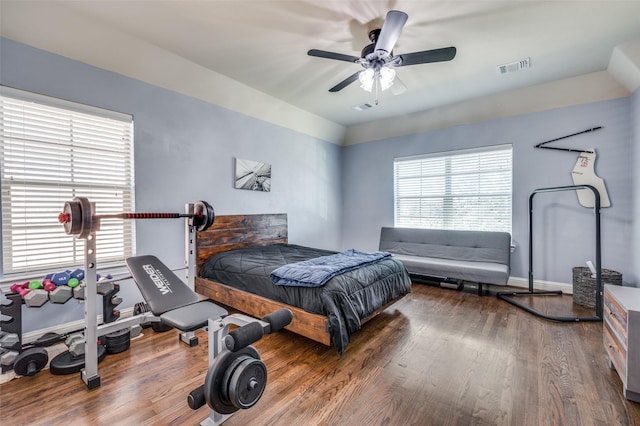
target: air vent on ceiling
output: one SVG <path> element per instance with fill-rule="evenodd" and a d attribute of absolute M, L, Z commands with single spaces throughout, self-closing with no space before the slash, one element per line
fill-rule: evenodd
<path fill-rule="evenodd" d="M 355 109 L 359 111 L 363 111 L 369 109 L 373 107 L 374 106 L 368 103 L 363 103 L 365 104 L 362 104 L 354 106 L 354 110 Z"/>
<path fill-rule="evenodd" d="M 531 68 L 530 67 L 530 57 L 528 57 L 523 59 L 506 64 L 500 65 L 496 67 L 496 73 L 499 75 L 503 75 Z"/>

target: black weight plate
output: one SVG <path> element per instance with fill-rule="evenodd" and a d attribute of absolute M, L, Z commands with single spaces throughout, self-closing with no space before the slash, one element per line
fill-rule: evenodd
<path fill-rule="evenodd" d="M 44 368 L 48 361 L 48 352 L 42 348 L 31 348 L 24 351 L 17 356 L 14 361 L 13 367 L 16 374 L 22 376 L 32 376 Z"/>
<path fill-rule="evenodd" d="M 115 354 L 123 352 L 129 349 L 130 347 L 130 341 L 126 341 L 126 342 L 118 344 L 111 344 L 106 347 L 106 352 L 109 354 Z"/>
<path fill-rule="evenodd" d="M 235 371 L 242 362 L 248 359 L 254 359 L 249 356 L 244 355 L 242 356 L 235 357 L 229 364 L 225 371 L 222 379 L 221 394 L 224 401 L 231 403 L 231 400 L 229 394 L 229 386 L 231 378 Z"/>
<path fill-rule="evenodd" d="M 90 201 L 85 197 L 77 197 L 73 200 L 80 202 L 81 218 L 81 229 L 77 235 L 77 238 L 81 239 L 85 239 L 89 236 L 92 231 L 93 220 L 92 213 L 92 207 Z"/>
<path fill-rule="evenodd" d="M 255 405 L 261 397 L 266 387 L 267 381 L 267 371 L 264 363 L 260 360 L 249 357 L 246 357 L 238 366 L 234 371 L 228 383 L 228 398 L 233 405 L 241 409 L 248 409 Z"/>
<path fill-rule="evenodd" d="M 215 212 L 213 208 L 210 204 L 205 201 L 200 200 L 195 203 L 194 208 L 194 212 L 199 215 L 195 217 L 193 222 L 196 229 L 199 232 L 207 230 L 214 222 L 215 218 Z"/>
<path fill-rule="evenodd" d="M 120 330 L 107 334 L 103 336 L 104 343 L 108 345 L 111 343 L 117 344 L 125 342 L 130 340 L 130 328 L 125 328 Z"/>
<path fill-rule="evenodd" d="M 112 333 L 110 333 L 104 336 L 104 343 L 108 354 L 116 354 L 124 351 L 130 348 L 130 329 L 126 328 Z"/>
<path fill-rule="evenodd" d="M 152 322 L 151 324 L 151 328 L 156 332 L 165 332 L 171 330 L 173 327 L 170 326 L 161 322 Z"/>
<path fill-rule="evenodd" d="M 230 403 L 223 395 L 222 389 L 228 389 L 228 386 L 224 379 L 228 369 L 237 358 L 248 355 L 256 359 L 260 359 L 259 354 L 253 346 L 248 346 L 236 352 L 224 351 L 215 358 L 213 363 L 207 373 L 204 386 L 205 399 L 210 408 L 221 414 L 230 414 L 238 410 L 239 408 Z"/>
<path fill-rule="evenodd" d="M 79 356 L 73 356 L 69 351 L 65 351 L 53 358 L 50 363 L 50 370 L 53 375 L 63 375 L 76 373 L 81 371 L 85 365 L 85 359 L 84 354 Z M 102 345 L 98 343 L 98 362 L 102 361 L 106 355 L 106 348 Z"/>
<path fill-rule="evenodd" d="M 66 234 L 75 236 L 80 234 L 82 227 L 82 215 L 81 206 L 80 201 L 74 200 L 66 202 L 64 206 L 63 213 L 67 214 L 69 218 L 67 222 L 63 224 L 64 229 Z"/>

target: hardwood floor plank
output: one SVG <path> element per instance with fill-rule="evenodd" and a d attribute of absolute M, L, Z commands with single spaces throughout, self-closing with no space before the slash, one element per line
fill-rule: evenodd
<path fill-rule="evenodd" d="M 356 334 L 344 355 L 340 357 L 336 350 L 287 331 L 267 336 L 255 344 L 268 370 L 268 383 L 263 397 L 253 408 L 237 412 L 224 425 L 533 425 L 640 425 L 640 405 L 622 398 L 622 385 L 615 371 L 609 369 L 602 341 L 602 322 L 561 323 L 540 319 L 497 298 L 415 284 L 412 293 L 369 322 Z M 155 333 L 146 328 L 142 337 L 133 341 L 128 351 L 107 357 L 99 366 L 102 386 L 88 391 L 77 374 L 56 377 L 45 370 L 30 378 L 22 378 L 0 385 L 0 412 L 2 425 L 196 425 L 208 415 L 207 408 L 191 411 L 186 404 L 186 395 L 203 382 L 207 369 L 207 334 L 198 330 L 199 346 L 191 348 L 177 342 L 175 332 Z M 532 298 L 531 303 L 556 315 L 584 311 L 572 303 L 571 296 Z"/>

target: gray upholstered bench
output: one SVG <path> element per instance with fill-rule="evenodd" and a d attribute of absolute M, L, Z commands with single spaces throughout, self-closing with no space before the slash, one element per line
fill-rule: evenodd
<path fill-rule="evenodd" d="M 400 228 L 382 227 L 381 232 L 379 249 L 390 253 L 404 264 L 410 274 L 436 278 L 442 281 L 448 280 L 469 281 L 478 283 L 478 294 L 482 295 L 482 284 L 507 285 L 510 273 L 510 255 L 511 235 L 505 232 L 436 230 L 432 229 Z"/>

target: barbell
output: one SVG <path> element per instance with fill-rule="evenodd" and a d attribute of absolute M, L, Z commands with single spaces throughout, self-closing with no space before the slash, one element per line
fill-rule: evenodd
<path fill-rule="evenodd" d="M 197 231 L 203 231 L 209 228 L 213 223 L 215 219 L 215 213 L 213 207 L 205 201 L 197 201 L 193 206 L 193 213 L 140 213 L 128 212 L 99 215 L 94 215 L 92 204 L 86 197 L 75 197 L 74 199 L 65 203 L 63 211 L 58 216 L 58 220 L 64 227 L 65 232 L 69 235 L 73 235 L 79 238 L 87 238 L 92 231 L 98 230 L 101 219 L 160 219 L 189 218 L 193 220 L 193 225 Z"/>

